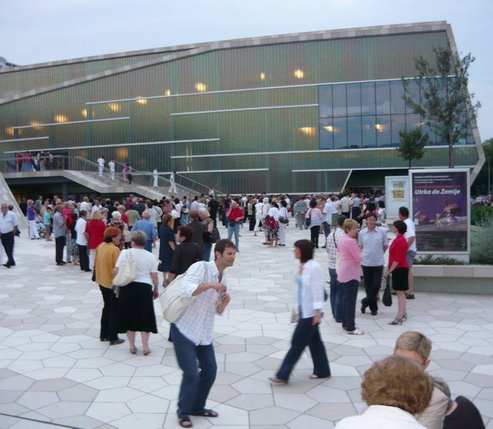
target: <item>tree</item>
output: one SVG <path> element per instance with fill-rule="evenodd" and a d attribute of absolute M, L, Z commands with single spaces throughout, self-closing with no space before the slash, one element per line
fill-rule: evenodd
<path fill-rule="evenodd" d="M 480 103 L 472 104 L 474 94 L 468 92 L 469 67 L 476 59 L 469 53 L 461 59 L 447 48 L 440 47 L 433 50 L 435 54 L 435 64 L 432 64 L 421 56 L 414 59 L 418 74 L 417 79 L 420 85 L 420 93 L 414 93 L 410 87 L 411 80 L 403 78 L 403 83 L 405 91 L 404 99 L 406 103 L 415 113 L 419 114 L 424 121 L 443 141 L 447 142 L 449 149 L 448 163 L 450 168 L 454 167 L 455 162 L 454 155 L 454 146 L 470 134 L 470 124 L 475 122 Z"/>
<path fill-rule="evenodd" d="M 397 150 L 399 152 L 399 156 L 405 160 L 409 162 L 409 169 L 411 168 L 413 159 L 420 160 L 424 155 L 424 148 L 428 140 L 428 135 L 423 133 L 420 128 L 416 128 L 408 131 L 404 130 L 399 131 L 400 140 L 400 144 Z"/>

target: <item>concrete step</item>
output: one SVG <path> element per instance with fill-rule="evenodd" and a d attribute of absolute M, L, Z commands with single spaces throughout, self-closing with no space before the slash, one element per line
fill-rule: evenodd
<path fill-rule="evenodd" d="M 23 214 L 20 208 L 2 174 L 0 172 L 0 203 L 6 203 L 14 207 L 14 212 L 18 215 L 19 228 L 27 228 L 28 224 L 26 217 Z"/>

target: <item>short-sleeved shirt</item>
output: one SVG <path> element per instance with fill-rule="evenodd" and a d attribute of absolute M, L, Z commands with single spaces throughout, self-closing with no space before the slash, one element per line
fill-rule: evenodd
<path fill-rule="evenodd" d="M 107 243 L 103 242 L 97 247 L 96 252 L 95 264 L 96 278 L 96 282 L 100 285 L 107 288 L 111 288 L 113 280 L 113 272 L 117 259 L 119 258 L 120 250 L 118 247 L 111 243 Z"/>
<path fill-rule="evenodd" d="M 89 235 L 89 239 L 88 243 L 89 249 L 96 249 L 104 240 L 104 232 L 106 228 L 105 223 L 101 220 L 91 220 L 87 222 L 85 232 Z"/>
<path fill-rule="evenodd" d="M 127 258 L 129 253 L 130 253 L 133 259 L 136 263 L 136 276 L 134 280 L 135 282 L 146 283 L 152 286 L 153 284 L 151 276 L 151 273 L 157 273 L 157 261 L 153 254 L 143 249 L 131 248 L 133 249 L 127 249 L 122 251 L 116 262 L 116 267 L 120 267 Z"/>
<path fill-rule="evenodd" d="M 164 224 L 160 226 L 159 236 L 160 242 L 159 257 L 161 264 L 160 271 L 170 271 L 172 259 L 174 254 L 174 250 L 170 247 L 169 242 L 172 242 L 176 244 L 175 235 L 172 229 L 168 225 Z"/>
<path fill-rule="evenodd" d="M 88 242 L 86 237 L 84 233 L 85 233 L 86 225 L 87 223 L 85 219 L 81 218 L 79 218 L 76 223 L 75 225 L 76 237 L 76 244 L 82 246 L 87 246 Z"/>
<path fill-rule="evenodd" d="M 358 238 L 358 243 L 362 250 L 362 265 L 370 267 L 383 266 L 385 262 L 384 253 L 384 249 L 388 244 L 387 234 L 384 229 L 377 227 L 371 232 L 367 227 L 360 231 Z"/>
<path fill-rule="evenodd" d="M 0 233 L 6 234 L 11 232 L 15 229 L 13 228 L 18 225 L 17 216 L 11 211 L 6 211 L 8 212 L 4 215 L 0 211 Z"/>
<path fill-rule="evenodd" d="M 406 222 L 407 230 L 404 236 L 405 236 L 406 240 L 407 240 L 412 237 L 416 237 L 416 232 L 414 222 L 410 219 L 408 218 L 404 220 L 405 224 Z M 416 239 L 415 239 L 413 244 L 410 246 L 408 250 L 416 252 L 417 250 L 416 243 Z"/>

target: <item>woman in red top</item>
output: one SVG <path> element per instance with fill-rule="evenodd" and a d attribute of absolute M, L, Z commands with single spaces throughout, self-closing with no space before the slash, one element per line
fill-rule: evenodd
<path fill-rule="evenodd" d="M 86 237 L 88 241 L 88 248 L 90 252 L 90 269 L 94 269 L 94 263 L 95 259 L 96 249 L 104 240 L 104 231 L 106 228 L 106 224 L 102 219 L 103 217 L 101 211 L 96 211 L 92 214 L 92 218 L 87 222 L 85 231 Z"/>
<path fill-rule="evenodd" d="M 235 240 L 236 252 L 239 252 L 239 232 L 240 224 L 244 218 L 244 213 L 242 209 L 241 209 L 236 201 L 232 201 L 230 208 L 227 214 L 229 222 L 228 223 L 228 239 L 231 240 L 233 235 L 235 236 Z"/>
<path fill-rule="evenodd" d="M 395 319 L 388 324 L 392 325 L 400 325 L 407 319 L 406 304 L 406 298 L 405 293 L 408 289 L 408 277 L 409 267 L 406 256 L 408 249 L 408 243 L 404 235 L 408 229 L 404 221 L 398 220 L 393 223 L 393 231 L 396 235 L 396 237 L 391 244 L 389 250 L 389 264 L 388 273 L 392 275 L 392 287 L 396 292 L 398 299 L 398 313 Z"/>

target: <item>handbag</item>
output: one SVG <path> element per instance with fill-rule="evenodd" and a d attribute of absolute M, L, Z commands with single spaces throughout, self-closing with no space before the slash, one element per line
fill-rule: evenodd
<path fill-rule="evenodd" d="M 176 277 L 164 290 L 160 295 L 160 301 L 163 312 L 164 319 L 171 323 L 176 322 L 182 315 L 192 300 L 192 297 L 182 297 L 183 285 L 183 279 L 186 273 L 184 273 Z M 204 262 L 205 269 L 207 274 L 207 263 Z"/>
<path fill-rule="evenodd" d="M 279 222 L 283 224 L 289 224 L 289 219 L 286 217 L 282 216 L 280 217 L 279 218 Z"/>
<path fill-rule="evenodd" d="M 390 279 L 391 275 L 389 274 L 388 278 L 387 276 L 386 286 L 383 293 L 382 302 L 385 306 L 392 306 L 392 297 L 390 289 Z"/>
<path fill-rule="evenodd" d="M 124 250 L 125 254 L 125 259 L 118 268 L 118 271 L 116 275 L 113 279 L 113 285 L 115 286 L 122 287 L 127 285 L 134 281 L 136 277 L 136 263 L 132 256 L 131 249 L 127 250 Z"/>
<path fill-rule="evenodd" d="M 305 217 L 305 224 L 307 228 L 310 227 L 311 223 L 311 210 L 310 208 L 309 215 L 308 217 Z"/>

